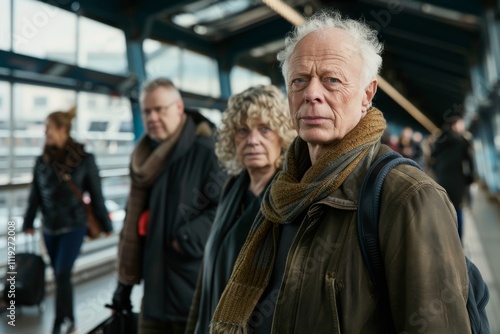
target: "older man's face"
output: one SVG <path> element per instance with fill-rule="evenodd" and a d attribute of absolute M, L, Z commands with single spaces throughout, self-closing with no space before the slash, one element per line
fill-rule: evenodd
<path fill-rule="evenodd" d="M 142 98 L 142 116 L 148 135 L 154 140 L 160 142 L 169 139 L 178 129 L 181 126 L 184 115 L 184 105 L 182 100 L 176 92 L 172 89 L 160 86 L 152 91 L 144 94 Z"/>
<path fill-rule="evenodd" d="M 310 33 L 299 42 L 290 58 L 288 76 L 288 97 L 291 115 L 298 133 L 301 138 L 311 145 L 325 146 L 341 139 L 359 123 L 360 119 L 364 116 L 376 90 L 376 81 L 372 81 L 368 86 L 363 82 L 364 64 L 358 50 L 353 46 L 352 37 L 343 30 L 333 28 L 327 30 Z"/>

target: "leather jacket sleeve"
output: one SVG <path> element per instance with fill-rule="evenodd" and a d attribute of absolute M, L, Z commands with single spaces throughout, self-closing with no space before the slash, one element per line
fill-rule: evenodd
<path fill-rule="evenodd" d="M 29 229 L 33 229 L 34 221 L 36 216 L 40 201 L 39 191 L 38 187 L 37 178 L 37 169 L 39 164 L 39 160 L 37 159 L 35 166 L 33 170 L 33 179 L 28 200 L 28 206 L 24 216 L 22 231 L 25 231 Z"/>
<path fill-rule="evenodd" d="M 102 192 L 101 182 L 98 169 L 95 160 L 94 155 L 88 153 L 87 160 L 87 173 L 85 181 L 85 190 L 87 190 L 90 196 L 91 200 L 91 204 L 95 214 L 97 218 L 101 224 L 104 232 L 110 232 L 113 230 L 112 226 L 107 209 L 105 205 L 105 201 Z"/>

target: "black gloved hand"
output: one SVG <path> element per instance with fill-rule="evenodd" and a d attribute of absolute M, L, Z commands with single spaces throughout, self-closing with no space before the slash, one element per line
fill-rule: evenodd
<path fill-rule="evenodd" d="M 130 313 L 132 309 L 132 305 L 130 300 L 130 296 L 133 285 L 126 285 L 119 282 L 118 283 L 117 287 L 113 295 L 111 308 L 118 312 L 125 312 Z"/>

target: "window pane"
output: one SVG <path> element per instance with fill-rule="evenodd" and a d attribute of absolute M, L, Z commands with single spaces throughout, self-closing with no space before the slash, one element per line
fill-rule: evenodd
<path fill-rule="evenodd" d="M 10 83 L 0 81 L 0 184 L 5 184 L 9 182 L 9 166 L 10 160 L 9 156 L 10 138 L 9 134 L 10 112 Z"/>
<path fill-rule="evenodd" d="M 149 79 L 163 76 L 172 80 L 179 89 L 202 95 L 206 95 L 216 97 L 220 97 L 220 86 L 218 76 L 217 64 L 215 60 L 200 54 L 171 45 L 167 44 L 163 44 L 153 40 L 145 40 L 143 47 L 146 58 L 146 71 Z"/>
<path fill-rule="evenodd" d="M 102 187 L 107 207 L 116 230 L 120 230 L 123 219 L 125 205 L 129 189 L 128 167 L 131 153 L 134 147 L 134 139 L 130 101 L 123 97 L 114 97 L 106 95 L 83 92 L 78 94 L 77 140 L 85 145 L 85 149 L 95 154 L 97 164 L 102 178 Z"/>
<path fill-rule="evenodd" d="M 220 88 L 218 76 L 217 64 L 215 60 L 200 54 L 198 54 L 188 50 L 183 50 L 182 55 L 182 71 L 181 76 L 180 89 L 203 95 L 218 97 L 220 96 Z"/>
<path fill-rule="evenodd" d="M 14 136 L 14 174 L 15 182 L 27 182 L 31 180 L 33 166 L 36 156 L 41 154 L 44 143 L 44 120 L 49 113 L 60 110 L 68 110 L 76 101 L 76 95 L 74 91 L 21 84 L 14 84 L 14 101 L 13 101 L 15 129 Z"/>
<path fill-rule="evenodd" d="M 10 50 L 11 32 L 11 23 L 10 19 L 11 9 L 10 4 L 11 0 L 0 0 L 0 8 L 3 8 L 0 12 L 0 49 L 6 50 Z"/>
<path fill-rule="evenodd" d="M 121 97 L 113 97 L 106 95 L 83 92 L 79 94 L 78 111 L 78 138 L 85 144 L 88 150 L 96 154 L 98 165 L 101 170 L 120 168 L 127 168 L 130 156 L 134 146 L 134 137 L 132 123 L 132 115 L 130 102 L 127 98 Z"/>
<path fill-rule="evenodd" d="M 230 77 L 232 94 L 236 94 L 241 92 L 246 89 L 252 86 L 259 85 L 259 84 L 266 85 L 271 84 L 271 81 L 269 77 L 261 75 L 257 73 L 241 67 L 237 66 L 232 69 Z"/>
<path fill-rule="evenodd" d="M 76 60 L 76 15 L 72 13 L 65 11 L 57 7 L 45 4 L 39 1 L 27 0 L 16 0 L 14 3 L 14 52 L 45 59 L 49 59 L 67 63 L 74 64 Z"/>
<path fill-rule="evenodd" d="M 84 67 L 114 74 L 127 74 L 126 44 L 123 32 L 115 28 L 84 17 L 80 17 L 79 22 L 79 46 L 78 65 Z"/>
<path fill-rule="evenodd" d="M 173 81 L 178 86 L 181 77 L 180 73 L 181 65 L 181 49 L 176 46 L 162 43 L 148 39 L 143 42 L 143 49 L 146 59 L 146 70 L 148 78 L 149 79 L 160 77 L 166 77 Z"/>

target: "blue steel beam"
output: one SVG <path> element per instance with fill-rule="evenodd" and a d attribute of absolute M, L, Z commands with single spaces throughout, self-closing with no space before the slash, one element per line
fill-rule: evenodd
<path fill-rule="evenodd" d="M 50 60 L 37 58 L 6 51 L 0 50 L 0 67 L 11 69 L 11 73 L 6 76 L 13 80 L 17 80 L 16 78 L 25 82 L 31 82 L 35 84 L 46 84 L 55 87 L 93 92 L 98 92 L 114 94 L 128 94 L 127 90 L 122 88 L 122 84 L 130 79 L 126 76 L 111 74 L 84 68 L 73 65 L 65 64 Z M 57 75 L 51 74 L 56 72 Z"/>

